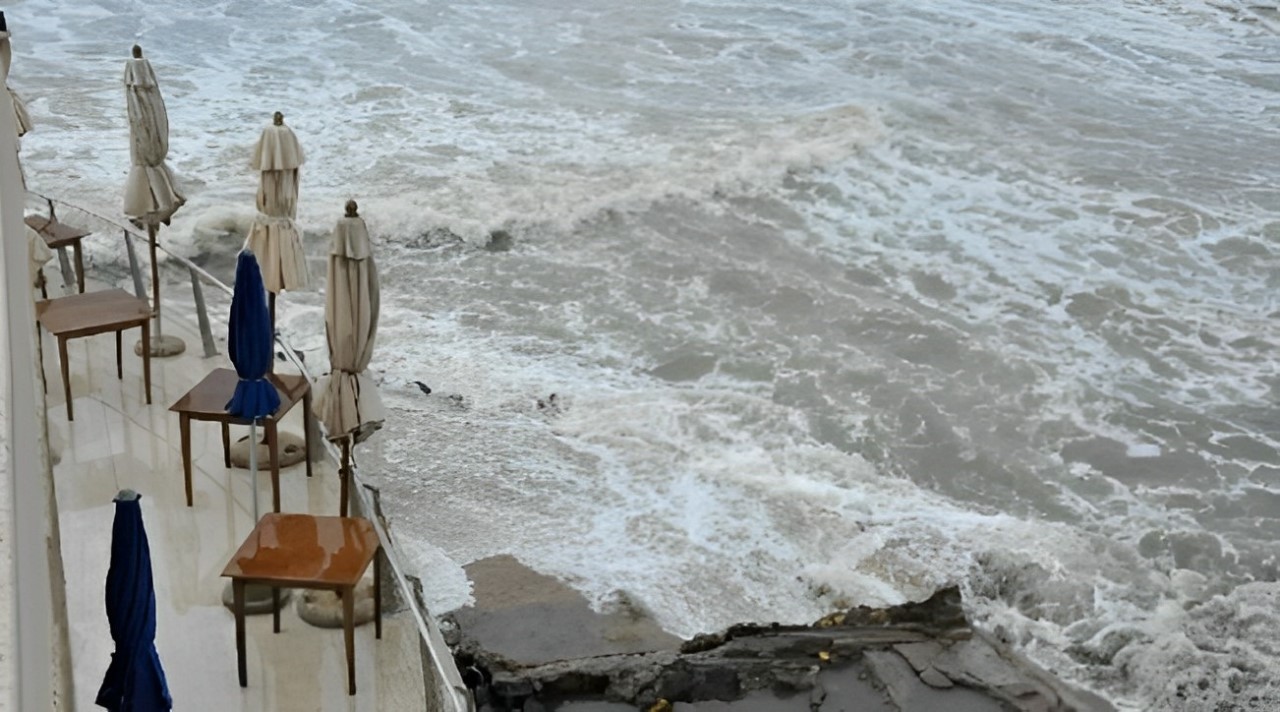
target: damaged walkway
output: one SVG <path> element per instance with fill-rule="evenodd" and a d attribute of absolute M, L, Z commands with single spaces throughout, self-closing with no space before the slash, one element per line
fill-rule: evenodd
<path fill-rule="evenodd" d="M 479 712 L 519 710 L 526 712 L 937 712 L 1112 712 L 1114 706 L 1092 693 L 1070 687 L 1005 646 L 971 627 L 963 614 L 958 588 L 943 589 L 927 601 L 882 609 L 857 608 L 828 616 L 811 626 L 742 625 L 684 642 L 662 631 L 644 612 L 626 607 L 609 613 L 593 612 L 585 598 L 557 580 L 532 570 L 508 555 L 476 561 L 466 568 L 474 586 L 475 604 L 447 615 L 453 624 L 451 641 L 463 666 L 471 666 Z"/>

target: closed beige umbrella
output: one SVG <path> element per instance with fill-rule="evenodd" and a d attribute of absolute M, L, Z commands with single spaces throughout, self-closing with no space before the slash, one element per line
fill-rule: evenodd
<path fill-rule="evenodd" d="M 8 86 L 7 81 L 11 64 L 11 48 L 7 38 L 9 33 L 0 26 L 0 71 L 6 79 L 4 86 L 13 104 L 15 122 L 19 139 L 31 130 L 32 122 L 24 104 L 16 93 Z M 20 176 L 25 189 L 25 177 L 21 172 L 21 166 L 19 166 Z M 1 20 L 0 25 L 4 24 Z"/>
<path fill-rule="evenodd" d="M 247 237 L 245 247 L 253 252 L 259 261 L 265 286 L 269 293 L 269 307 L 273 328 L 275 323 L 275 296 L 278 292 L 305 289 L 310 282 L 300 235 L 294 222 L 297 210 L 299 170 L 305 159 L 302 149 L 291 129 L 285 125 L 281 112 L 275 112 L 272 124 L 263 130 L 253 150 L 252 167 L 260 173 L 260 183 L 256 199 L 258 213 Z"/>
<path fill-rule="evenodd" d="M 30 132 L 32 124 L 28 111 L 18 95 L 11 88 L 6 85 L 5 88 L 9 94 L 14 106 L 15 119 L 19 138 Z"/>
<path fill-rule="evenodd" d="M 17 129 L 17 134 L 20 139 L 31 131 L 32 125 L 30 116 L 23 102 L 17 94 L 6 83 L 5 88 L 13 104 L 14 110 L 15 125 Z M 21 166 L 19 166 L 21 180 L 24 188 L 26 187 L 25 178 L 25 174 L 21 172 Z"/>
<path fill-rule="evenodd" d="M 28 247 L 30 285 L 37 288 L 42 286 L 41 268 L 53 258 L 53 253 L 39 234 L 29 226 L 24 226 Z M 31 130 L 31 121 L 25 107 L 15 92 L 5 83 L 4 87 L 13 103 L 15 123 L 18 137 L 23 136 Z M 0 26 L 0 73 L 7 79 L 11 63 L 11 51 L 7 30 Z M 3 20 L 3 13 L 0 11 L 0 25 Z"/>
<path fill-rule="evenodd" d="M 173 356 L 183 352 L 186 346 L 179 337 L 162 334 L 159 274 L 157 256 L 157 233 L 160 224 L 168 224 L 174 212 L 186 202 L 178 188 L 172 172 L 166 161 L 169 148 L 169 126 L 166 109 L 152 65 L 142 55 L 142 49 L 135 44 L 132 49 L 132 58 L 126 61 L 124 81 L 130 133 L 130 153 L 131 165 L 124 192 L 124 213 L 148 230 L 152 277 L 152 307 L 155 315 L 156 325 L 149 348 L 152 356 Z M 143 347 L 140 343 L 135 349 L 140 354 Z"/>
<path fill-rule="evenodd" d="M 29 266 L 29 274 L 32 287 L 41 289 L 43 298 L 48 298 L 44 292 L 44 283 L 42 271 L 43 266 L 53 258 L 53 252 L 48 246 L 43 237 L 29 226 L 25 226 L 25 230 L 28 244 Z"/>
<path fill-rule="evenodd" d="M 168 222 L 173 213 L 185 203 L 185 198 L 178 189 L 171 170 L 166 161 L 169 148 L 169 126 L 166 109 L 153 68 L 147 59 L 143 58 L 141 47 L 134 45 L 133 57 L 126 62 L 124 77 L 130 132 L 130 148 L 131 166 L 125 189 L 124 214 L 150 225 Z"/>
<path fill-rule="evenodd" d="M 343 457 L 340 514 L 345 517 L 347 512 L 350 449 L 355 444 L 362 442 L 381 427 L 385 414 L 376 385 L 366 371 L 372 356 L 379 313 L 379 293 L 378 276 L 365 223 L 358 215 L 356 201 L 348 201 L 345 216 L 339 220 L 333 233 L 328 264 L 325 317 L 327 339 L 330 353 L 331 373 L 320 380 L 313 406 L 318 419 L 323 423 L 328 439 L 339 442 Z"/>

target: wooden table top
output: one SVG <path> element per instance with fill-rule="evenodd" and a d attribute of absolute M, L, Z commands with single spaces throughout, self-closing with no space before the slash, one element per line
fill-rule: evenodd
<path fill-rule="evenodd" d="M 25 224 L 42 236 L 49 247 L 54 248 L 70 245 L 76 241 L 91 234 L 91 231 L 69 225 L 38 215 L 33 215 L 25 217 Z"/>
<path fill-rule="evenodd" d="M 249 422 L 226 413 L 227 403 L 232 397 L 239 379 L 234 369 L 216 368 L 168 409 L 174 412 L 187 413 L 204 420 L 223 420 L 234 423 Z M 275 387 L 282 403 L 275 413 L 281 416 L 289 411 L 310 389 L 310 384 L 304 376 L 272 373 L 266 376 Z"/>
<path fill-rule="evenodd" d="M 41 325 L 51 333 L 60 336 L 72 336 L 94 334 L 140 324 L 149 320 L 153 316 L 149 302 L 119 288 L 85 293 L 39 301 L 35 306 L 37 318 Z"/>
<path fill-rule="evenodd" d="M 362 518 L 327 516 L 292 513 L 267 513 L 233 556 L 222 573 L 223 577 L 249 579 L 286 585 L 354 586 L 378 551 L 379 539 L 371 522 Z"/>

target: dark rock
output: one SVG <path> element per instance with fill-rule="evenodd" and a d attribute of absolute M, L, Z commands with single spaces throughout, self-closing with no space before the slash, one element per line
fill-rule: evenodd
<path fill-rule="evenodd" d="M 558 415 L 561 411 L 561 402 L 556 393 L 552 393 L 545 398 L 541 398 L 537 399 L 536 404 L 538 409 L 550 415 Z"/>
<path fill-rule="evenodd" d="M 736 670 L 731 667 L 723 667 L 717 666 L 702 669 L 697 680 L 697 693 L 702 699 L 725 700 L 735 699 L 741 695 L 739 678 Z"/>
<path fill-rule="evenodd" d="M 569 672 L 544 683 L 540 694 L 559 697 L 603 696 L 609 687 L 610 679 L 607 675 L 595 673 L 581 672 Z"/>
<path fill-rule="evenodd" d="M 498 229 L 491 232 L 488 240 L 485 245 L 485 249 L 492 252 L 502 252 L 509 251 L 512 247 L 514 242 L 514 238 L 508 231 Z"/>
<path fill-rule="evenodd" d="M 960 629 L 968 629 L 969 625 L 962 608 L 960 590 L 956 585 L 939 590 L 924 602 L 912 602 L 889 608 L 876 609 L 862 606 L 846 611 L 841 625 L 890 626 L 906 626 L 934 632 L 941 635 L 949 635 Z"/>
<path fill-rule="evenodd" d="M 689 699 L 695 688 L 696 682 L 692 673 L 682 664 L 679 668 L 666 671 L 659 677 L 655 691 L 656 697 L 661 700 L 674 699 Z"/>
<path fill-rule="evenodd" d="M 415 381 L 412 383 L 416 384 L 420 391 L 425 395 L 429 395 L 432 393 L 432 389 L 426 384 L 420 381 Z"/>
<path fill-rule="evenodd" d="M 737 671 L 731 667 L 715 665 L 692 664 L 688 661 L 681 660 L 661 672 L 656 682 L 654 693 L 658 699 L 676 700 L 693 702 L 707 700 L 729 700 L 739 698 L 741 691 Z"/>
<path fill-rule="evenodd" d="M 691 654 L 708 651 L 720 646 L 726 642 L 726 634 L 718 633 L 710 634 L 698 634 L 693 638 L 683 643 L 680 648 L 680 652 L 684 654 Z"/>
<path fill-rule="evenodd" d="M 503 671 L 493 675 L 490 687 L 499 698 L 516 699 L 526 697 L 534 693 L 534 682 L 528 678 Z"/>

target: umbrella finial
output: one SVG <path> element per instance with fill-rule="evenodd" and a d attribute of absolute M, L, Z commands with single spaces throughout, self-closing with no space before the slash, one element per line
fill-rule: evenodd
<path fill-rule="evenodd" d="M 358 203 L 353 199 L 349 199 L 345 205 L 345 216 L 349 218 L 358 217 Z"/>
<path fill-rule="evenodd" d="M 278 126 L 282 126 L 284 122 L 284 116 L 282 112 L 276 111 L 273 116 L 274 125 Z"/>
<path fill-rule="evenodd" d="M 137 59 L 141 59 L 143 57 L 142 48 L 137 44 L 132 45 L 132 54 L 133 58 Z"/>

